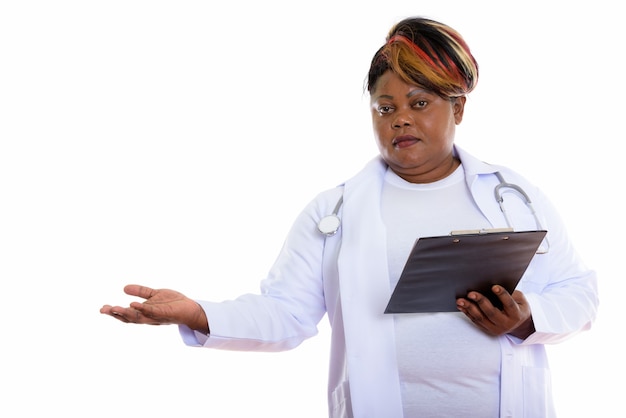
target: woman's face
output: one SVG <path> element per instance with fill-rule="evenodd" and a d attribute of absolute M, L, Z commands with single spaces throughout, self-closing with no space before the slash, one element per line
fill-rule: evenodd
<path fill-rule="evenodd" d="M 374 133 L 381 156 L 394 172 L 406 180 L 415 183 L 428 183 L 444 178 L 452 172 L 459 165 L 452 155 L 455 127 L 462 121 L 465 97 L 460 97 L 452 100 L 443 98 L 416 85 L 408 84 L 391 71 L 387 71 L 380 77 L 371 93 L 371 109 Z"/>

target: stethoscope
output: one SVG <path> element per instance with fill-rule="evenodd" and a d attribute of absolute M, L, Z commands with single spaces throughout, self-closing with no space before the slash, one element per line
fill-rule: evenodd
<path fill-rule="evenodd" d="M 338 201 L 333 211 L 330 215 L 325 216 L 319 221 L 317 226 L 319 231 L 324 235 L 330 237 L 336 234 L 340 226 L 341 221 L 338 215 L 339 210 L 343 202 L 343 194 Z"/>
<path fill-rule="evenodd" d="M 543 230 L 541 223 L 532 204 L 531 200 L 527 193 L 518 185 L 506 182 L 500 172 L 494 172 L 500 183 L 494 187 L 494 192 L 495 198 L 503 214 L 508 227 L 512 229 L 513 226 L 505 207 L 503 195 L 508 191 L 516 192 L 515 194 L 522 199 L 534 218 L 537 226 L 538 230 Z M 340 208 L 343 202 L 343 195 L 338 201 L 332 213 L 323 217 L 318 223 L 317 227 L 320 233 L 328 237 L 334 236 L 337 232 L 341 224 L 341 220 L 338 214 Z M 549 248 L 549 243 L 547 238 L 544 238 L 545 246 L 540 246 L 536 253 L 540 254 L 548 253 Z"/>
<path fill-rule="evenodd" d="M 508 191 L 513 191 L 516 195 L 522 199 L 534 218 L 538 230 L 543 230 L 541 223 L 537 215 L 531 200 L 525 191 L 518 185 L 506 182 L 500 172 L 494 172 L 500 183 L 494 187 L 494 195 L 503 214 L 508 227 L 512 229 L 513 228 L 512 223 L 505 208 L 503 195 Z M 548 252 L 550 247 L 548 239 L 544 237 L 544 242 L 537 250 L 537 254 L 544 254 Z"/>

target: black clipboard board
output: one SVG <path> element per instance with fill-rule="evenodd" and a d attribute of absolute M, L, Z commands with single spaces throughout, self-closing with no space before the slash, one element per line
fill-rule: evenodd
<path fill-rule="evenodd" d="M 514 290 L 548 231 L 503 231 L 489 232 L 484 230 L 470 233 L 452 233 L 451 235 L 419 238 L 414 245 L 385 311 L 385 314 L 431 312 L 457 312 L 456 299 L 465 296 L 471 290 L 477 291 L 489 298 L 496 307 L 501 308 L 501 302 L 491 290 L 491 285 L 498 284 L 510 292 Z"/>

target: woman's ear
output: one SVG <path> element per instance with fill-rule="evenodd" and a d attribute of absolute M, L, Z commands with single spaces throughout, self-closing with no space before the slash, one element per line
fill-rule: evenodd
<path fill-rule="evenodd" d="M 452 99 L 453 112 L 455 120 L 455 124 L 458 125 L 460 124 L 463 118 L 464 108 L 466 101 L 466 96 L 461 96 Z"/>

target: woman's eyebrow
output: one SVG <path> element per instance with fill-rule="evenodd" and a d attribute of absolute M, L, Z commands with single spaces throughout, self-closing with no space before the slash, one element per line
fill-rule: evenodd
<path fill-rule="evenodd" d="M 414 90 L 413 90 L 406 95 L 407 98 L 409 98 L 415 95 L 415 94 L 422 93 L 428 93 L 428 91 L 424 89 L 416 89 Z"/>
<path fill-rule="evenodd" d="M 418 88 L 418 89 L 413 90 L 406 94 L 406 97 L 409 98 L 419 93 L 429 93 L 429 91 L 425 89 Z M 385 94 L 381 94 L 381 95 L 376 97 L 376 100 L 385 99 L 393 99 L 394 97 L 393 95 Z"/>

